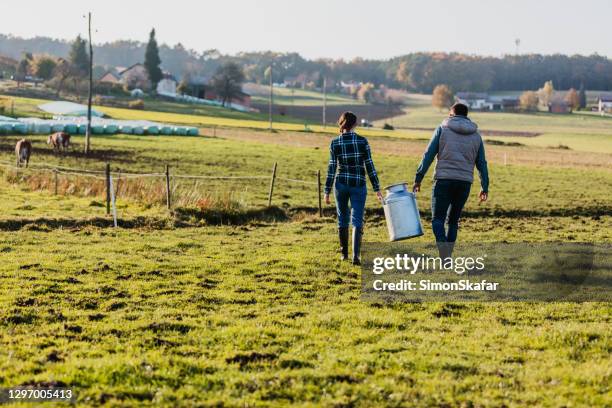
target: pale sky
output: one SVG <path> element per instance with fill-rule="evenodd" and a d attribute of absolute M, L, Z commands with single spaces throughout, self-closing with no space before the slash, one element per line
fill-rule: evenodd
<path fill-rule="evenodd" d="M 86 23 L 82 16 L 88 11 L 93 12 L 96 43 L 122 39 L 146 40 L 151 26 L 156 28 L 159 42 L 173 45 L 180 42 L 187 47 L 200 51 L 215 48 L 224 53 L 270 50 L 279 51 L 295 51 L 309 58 L 325 57 L 336 58 L 386 58 L 417 51 L 451 51 L 497 56 L 515 52 L 514 39 L 521 38 L 520 53 L 598 54 L 612 57 L 612 0 L 312 0 L 175 0 L 171 1 L 99 0 L 12 1 L 3 5 L 0 33 L 29 37 L 40 36 L 69 39 L 85 32 Z"/>

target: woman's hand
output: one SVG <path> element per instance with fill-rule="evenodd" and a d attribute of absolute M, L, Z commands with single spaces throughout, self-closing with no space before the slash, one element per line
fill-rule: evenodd
<path fill-rule="evenodd" d="M 377 199 L 381 202 L 383 202 L 383 196 L 381 192 L 379 191 L 377 192 L 376 193 Z"/>
<path fill-rule="evenodd" d="M 488 193 L 486 192 L 481 191 L 479 195 L 479 204 L 483 202 L 486 202 L 488 198 Z"/>
<path fill-rule="evenodd" d="M 330 195 L 328 194 L 324 194 L 324 199 L 326 204 L 329 205 L 330 203 Z"/>
<path fill-rule="evenodd" d="M 417 193 L 420 192 L 421 187 L 421 183 L 414 182 L 416 183 L 413 184 L 413 193 Z"/>

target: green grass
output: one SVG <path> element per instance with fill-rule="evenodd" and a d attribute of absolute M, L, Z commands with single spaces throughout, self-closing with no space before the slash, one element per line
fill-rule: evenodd
<path fill-rule="evenodd" d="M 297 179 L 315 183 L 317 169 L 325 176 L 328 151 L 317 148 L 304 148 L 204 137 L 162 137 L 117 135 L 93 137 L 93 146 L 114 168 L 126 172 L 163 172 L 165 164 L 170 164 L 172 174 L 184 174 L 208 176 L 269 176 L 274 162 L 278 162 L 278 180 L 274 202 L 280 205 L 316 207 L 316 185 L 293 183 L 282 179 Z M 546 166 L 507 166 L 492 164 L 490 168 L 491 188 L 491 200 L 486 207 L 478 206 L 475 200 L 468 203 L 467 210 L 480 212 L 541 211 L 564 211 L 575 207 L 594 208 L 609 204 L 609 193 L 612 189 L 612 178 L 609 171 L 593 169 L 562 169 Z M 224 191 L 232 194 L 236 200 L 252 207 L 266 205 L 269 179 L 255 180 L 204 180 L 196 186 L 194 180 L 175 180 L 185 190 L 196 189 L 203 194 L 207 191 Z M 391 155 L 378 155 L 373 153 L 382 186 L 412 180 L 420 158 Z M 34 154 L 31 161 L 33 166 L 43 163 L 102 171 L 105 163 L 95 158 L 84 160 L 79 152 L 65 158 L 55 156 L 44 142 L 44 136 L 32 136 Z M 13 161 L 12 147 L 19 137 L 3 137 L 1 146 L 0 160 Z M 430 206 L 429 194 L 420 194 L 419 202 L 423 211 Z M 82 147 L 84 138 L 75 136 L 76 151 Z M 431 179 L 428 175 L 424 183 L 425 191 L 430 188 Z M 375 200 L 370 196 L 369 205 L 376 206 Z M 585 188 L 581 186 L 596 186 L 596 188 Z M 521 154 L 521 149 L 516 149 L 516 154 Z"/>
<path fill-rule="evenodd" d="M 577 151 L 605 153 L 612 153 L 612 118 L 581 114 L 561 115 L 542 113 L 532 114 L 495 112 L 491 113 L 473 112 L 470 117 L 480 125 L 480 129 L 516 132 L 532 132 L 541 133 L 538 137 L 486 136 L 486 140 L 499 140 L 505 142 L 516 142 L 530 146 L 549 148 L 555 148 L 562 145 Z M 244 113 L 213 107 L 199 107 L 166 102 L 154 101 L 148 109 L 159 109 L 142 111 L 122 108 L 100 107 L 96 108 L 116 119 L 139 120 L 150 120 L 165 123 L 187 124 L 192 126 L 209 127 L 214 126 L 263 130 L 269 127 L 267 116 L 262 114 Z M 423 98 L 415 96 L 408 100 L 414 101 L 414 106 L 407 108 L 407 115 L 375 123 L 380 127 L 386 122 L 398 127 L 433 129 L 443 120 L 446 114 L 423 104 Z M 358 131 L 366 137 L 389 137 L 416 140 L 431 138 L 431 131 L 398 129 L 394 131 L 386 131 L 379 128 L 363 128 Z M 45 101 L 35 99 L 12 97 L 15 102 L 15 111 L 22 116 L 44 116 L 36 107 Z M 305 131 L 304 121 L 284 116 L 279 116 L 274 119 L 274 130 L 279 131 Z M 335 128 L 316 125 L 309 125 L 309 131 L 318 133 L 335 134 Z"/>
<path fill-rule="evenodd" d="M 289 88 L 274 87 L 274 102 L 279 105 L 286 106 L 323 106 L 323 94 L 317 91 Z M 250 83 L 245 85 L 245 90 L 252 95 L 252 101 L 256 103 L 268 103 L 269 99 L 269 86 Z M 328 93 L 326 97 L 328 106 L 341 105 L 364 105 L 365 102 L 355 99 L 348 95 Z"/>
<path fill-rule="evenodd" d="M 274 161 L 280 164 L 273 202 L 279 209 L 265 210 L 269 181 L 173 181 L 173 194 L 229 194 L 243 217 L 212 218 L 190 207 L 170 213 L 158 202 L 141 202 L 130 197 L 118 196 L 120 229 L 109 228 L 101 194 L 87 194 L 81 190 L 88 180 L 62 175 L 67 192 L 72 182 L 79 193 L 54 196 L 49 187 L 35 190 L 21 178 L 35 172 L 0 169 L 0 254 L 0 387 L 53 382 L 74 388 L 80 406 L 475 406 L 610 406 L 610 305 L 606 303 L 464 303 L 380 304 L 360 301 L 360 269 L 338 261 L 334 208 L 326 205 L 324 218 L 316 215 L 317 192 L 313 185 L 287 182 L 283 178 L 315 181 L 315 171 L 325 172 L 327 149 L 208 137 L 162 137 L 118 135 L 93 137 L 94 156 L 85 158 L 77 151 L 65 157 L 53 156 L 42 135 L 29 137 L 34 143 L 33 166 L 47 164 L 100 170 L 106 161 L 125 172 L 159 172 L 167 162 L 173 174 L 226 175 L 269 175 Z M 471 242 L 612 242 L 610 207 L 612 173 L 607 169 L 491 164 L 491 202 L 478 206 L 473 192 L 462 223 L 459 239 Z M 411 179 L 419 159 L 417 155 L 373 153 L 383 185 Z M 380 207 L 369 194 L 366 242 L 386 241 L 387 233 Z M 430 242 L 432 234 L 427 219 L 431 181 L 428 176 L 418 199 L 426 233 L 415 242 Z M 166 113 L 144 112 L 152 117 L 199 121 L 243 120 Z M 13 161 L 15 136 L 1 136 L 0 161 Z M 534 147 L 507 148 L 514 154 L 539 154 Z M 117 109 L 116 115 L 143 113 Z M 426 142 L 405 141 L 422 149 Z M 606 139 L 606 131 L 589 124 Z M 279 140 L 296 135 L 278 133 Z M 75 143 L 82 147 L 83 137 L 75 137 Z M 563 151 L 551 150 L 549 154 L 563 156 Z"/>
<path fill-rule="evenodd" d="M 612 118 L 577 113 L 568 115 L 540 113 L 471 112 L 470 117 L 479 125 L 479 129 L 515 132 L 530 132 L 541 133 L 536 137 L 496 136 L 489 136 L 484 138 L 511 142 L 517 142 L 531 146 L 546 147 L 555 147 L 561 144 L 574 150 L 612 153 Z M 448 115 L 430 106 L 408 107 L 405 115 L 387 121 L 397 127 L 434 128 Z M 381 126 L 384 121 L 375 124 Z"/>
<path fill-rule="evenodd" d="M 333 219 L 309 219 L 288 223 L 159 230 L 113 230 L 88 227 L 70 230 L 0 232 L 3 256 L 0 291 L 0 386 L 53 381 L 73 387 L 82 405 L 118 404 L 123 406 L 282 405 L 430 406 L 434 405 L 519 406 L 604 406 L 609 403 L 609 304 L 443 303 L 381 305 L 361 302 L 359 270 L 336 261 Z M 521 220 L 521 231 L 513 239 L 534 240 L 561 238 L 558 232 L 546 236 L 543 227 L 547 221 L 563 230 L 578 222 L 579 239 L 589 239 L 601 226 L 589 219 L 553 219 Z M 498 239 L 513 222 L 467 221 L 463 235 L 465 240 Z M 384 227 L 379 220 L 368 224 L 367 240 L 384 239 Z"/>

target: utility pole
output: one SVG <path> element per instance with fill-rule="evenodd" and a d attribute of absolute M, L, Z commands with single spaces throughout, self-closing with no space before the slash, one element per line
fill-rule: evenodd
<path fill-rule="evenodd" d="M 518 38 L 516 38 L 515 41 L 516 51 L 516 55 L 519 55 L 519 47 L 520 49 L 521 40 Z"/>
<path fill-rule="evenodd" d="M 326 116 L 327 98 L 326 94 L 327 84 L 327 78 L 328 77 L 324 76 L 323 81 L 323 100 L 322 123 L 324 130 L 326 126 Z"/>
<path fill-rule="evenodd" d="M 88 14 L 88 25 L 89 47 L 89 78 L 88 97 L 87 120 L 87 126 L 86 130 L 85 141 L 84 154 L 88 155 L 90 151 L 91 122 L 92 110 L 92 103 L 93 81 L 93 52 L 91 32 L 91 11 Z"/>
<path fill-rule="evenodd" d="M 269 129 L 272 130 L 273 128 L 273 116 L 272 112 L 273 108 L 273 66 L 271 63 L 269 68 L 270 72 L 270 80 L 269 101 Z"/>

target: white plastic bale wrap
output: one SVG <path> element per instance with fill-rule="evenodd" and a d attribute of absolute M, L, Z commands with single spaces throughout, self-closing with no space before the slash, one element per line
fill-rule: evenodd
<path fill-rule="evenodd" d="M 131 134 L 133 133 L 133 129 L 131 125 L 121 125 L 119 128 L 119 132 L 125 134 Z"/>
<path fill-rule="evenodd" d="M 152 125 L 148 125 L 150 126 L 146 126 L 144 130 L 145 130 L 146 134 L 153 135 L 157 135 L 160 133 L 159 130 L 158 126 Z"/>
<path fill-rule="evenodd" d="M 26 134 L 30 133 L 39 134 L 47 134 L 63 131 L 72 134 L 86 134 L 87 124 L 86 118 L 82 117 L 62 116 L 55 116 L 52 120 L 36 118 L 24 118 L 17 120 L 13 120 L 10 117 L 5 120 L 0 120 L 0 132 L 7 134 L 12 133 L 19 133 Z M 126 120 L 115 120 L 96 117 L 92 117 L 91 129 L 93 134 L 110 134 L 121 133 L 142 135 L 145 134 L 155 135 L 159 134 L 166 135 L 199 135 L 199 130 L 195 127 L 176 126 L 148 121 Z"/>

